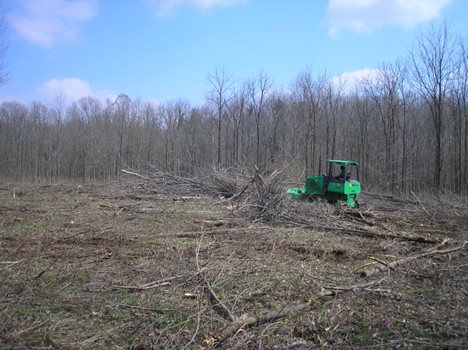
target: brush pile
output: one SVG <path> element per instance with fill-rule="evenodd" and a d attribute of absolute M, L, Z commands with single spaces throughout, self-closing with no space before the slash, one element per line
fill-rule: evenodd
<path fill-rule="evenodd" d="M 123 173 L 139 179 L 137 184 L 133 183 L 135 188 L 142 189 L 150 192 L 173 196 L 205 196 L 229 198 L 235 195 L 248 181 L 247 177 L 241 173 L 228 169 L 219 170 L 213 169 L 201 171 L 195 176 L 184 176 L 162 171 L 153 167 L 149 168 L 148 167 L 143 170 L 122 169 Z"/>
<path fill-rule="evenodd" d="M 179 176 L 152 168 L 146 171 L 121 170 L 126 174 L 138 179 L 138 183 L 133 186 L 140 191 L 172 196 L 175 201 L 177 197 L 187 198 L 204 196 L 219 199 L 233 209 L 232 213 L 236 218 L 256 223 L 275 224 L 287 226 L 306 227 L 352 235 L 414 241 L 426 243 L 436 243 L 440 241 L 421 236 L 418 228 L 414 228 L 412 222 L 407 220 L 405 213 L 411 213 L 412 218 L 419 217 L 428 221 L 434 232 L 438 232 L 439 223 L 431 213 L 437 214 L 437 207 L 425 207 L 421 201 L 365 193 L 360 196 L 365 204 L 359 210 L 346 208 L 344 204 L 331 205 L 323 201 L 307 202 L 291 200 L 287 194 L 287 181 L 283 174 L 285 169 L 263 176 L 256 166 L 252 175 L 231 169 L 209 169 L 194 176 Z M 444 215 L 450 217 L 448 212 L 446 207 Z"/>
<path fill-rule="evenodd" d="M 181 176 L 161 171 L 153 167 L 146 166 L 146 170 L 122 169 L 123 174 L 131 175 L 132 180 L 138 178 L 138 182 L 134 184 L 134 188 L 141 191 L 176 197 L 185 197 L 205 196 L 220 199 L 234 208 L 235 216 L 249 221 L 275 224 L 315 226 L 319 223 L 323 224 L 340 211 L 338 207 L 334 207 L 325 202 L 319 201 L 305 205 L 303 202 L 291 200 L 287 194 L 287 178 L 283 175 L 285 169 L 275 171 L 268 175 L 262 175 L 258 168 L 254 166 L 253 175 L 247 175 L 247 172 L 231 169 L 209 169 L 201 171 L 195 176 Z"/>

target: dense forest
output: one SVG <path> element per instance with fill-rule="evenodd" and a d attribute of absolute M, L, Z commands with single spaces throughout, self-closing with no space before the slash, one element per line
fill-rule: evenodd
<path fill-rule="evenodd" d="M 445 23 L 422 30 L 405 57 L 379 65 L 378 73 L 365 78 L 358 84 L 351 86 L 344 81 L 338 82 L 327 75 L 307 69 L 299 73 L 286 90 L 275 89 L 273 79 L 264 72 L 241 82 L 224 67 L 217 68 L 207 77 L 212 91 L 206 96 L 206 103 L 195 107 L 190 101 L 182 99 L 157 104 L 121 94 L 114 101 L 85 97 L 68 104 L 60 97 L 50 106 L 35 101 L 27 105 L 13 100 L 0 104 L 0 176 L 15 181 L 99 181 L 119 177 L 122 166 L 137 169 L 142 164 L 150 165 L 159 170 L 184 175 L 198 175 L 201 170 L 231 168 L 250 171 L 255 164 L 264 173 L 289 165 L 290 174 L 299 179 L 318 170 L 319 159 L 346 159 L 358 161 L 362 164 L 361 180 L 367 189 L 379 189 L 392 193 L 428 192 L 435 193 L 445 192 L 463 195 L 468 194 L 468 66 L 467 36 L 453 34 Z"/>

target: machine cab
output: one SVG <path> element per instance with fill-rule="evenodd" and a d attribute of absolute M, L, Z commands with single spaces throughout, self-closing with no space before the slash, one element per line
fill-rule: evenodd
<path fill-rule="evenodd" d="M 328 166 L 328 172 L 324 180 L 324 191 L 328 191 L 333 192 L 347 194 L 359 194 L 361 191 L 359 179 L 359 163 L 354 161 L 334 160 L 327 160 Z"/>

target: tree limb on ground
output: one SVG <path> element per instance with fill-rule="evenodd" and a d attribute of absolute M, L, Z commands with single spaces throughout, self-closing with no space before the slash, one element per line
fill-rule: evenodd
<path fill-rule="evenodd" d="M 121 169 L 122 172 L 127 174 L 130 175 L 136 176 L 143 179 L 148 180 L 149 180 L 149 178 L 135 172 L 129 171 L 130 170 Z"/>
<path fill-rule="evenodd" d="M 422 236 L 406 236 L 398 235 L 390 233 L 374 232 L 366 230 L 360 230 L 344 228 L 324 226 L 307 225 L 306 227 L 328 231 L 332 231 L 341 232 L 346 234 L 362 236 L 366 237 L 396 239 L 406 241 L 412 241 L 422 243 L 431 243 L 429 244 L 439 243 L 440 241 L 432 239 L 427 238 Z"/>
<path fill-rule="evenodd" d="M 325 290 L 313 295 L 307 302 L 292 306 L 283 308 L 276 311 L 270 311 L 263 315 L 259 316 L 252 316 L 245 314 L 233 320 L 230 324 L 223 328 L 213 337 L 217 345 L 220 344 L 243 328 L 247 328 L 271 322 L 283 317 L 291 313 L 296 313 L 304 311 L 310 308 L 316 302 L 325 298 L 335 295 L 334 291 Z"/>
<path fill-rule="evenodd" d="M 269 311 L 263 315 L 259 316 L 253 316 L 246 314 L 231 320 L 232 322 L 223 328 L 213 337 L 215 341 L 214 342 L 218 345 L 225 341 L 226 339 L 235 334 L 241 329 L 256 326 L 267 323 L 272 322 L 289 314 L 295 314 L 309 309 L 316 303 L 320 301 L 326 300 L 327 297 L 331 297 L 336 295 L 337 291 L 346 292 L 360 290 L 369 290 L 369 288 L 379 284 L 388 277 L 385 277 L 379 280 L 371 281 L 366 283 L 349 286 L 327 286 L 320 292 L 312 295 L 307 302 L 287 307 L 274 311 Z"/>
<path fill-rule="evenodd" d="M 180 279 L 190 279 L 204 272 L 206 270 L 203 268 L 199 271 L 198 271 L 194 274 L 188 274 L 176 276 L 169 277 L 164 279 L 155 281 L 140 285 L 132 286 L 115 286 L 114 285 L 113 290 L 118 290 L 123 289 L 133 291 L 141 291 L 160 287 L 168 285 L 170 285 L 172 281 Z"/>
<path fill-rule="evenodd" d="M 31 327 L 24 329 L 13 331 L 11 333 L 7 334 L 2 338 L 6 340 L 6 341 L 11 342 L 15 340 L 40 328 L 50 323 L 50 320 L 46 320 L 32 325 Z"/>
<path fill-rule="evenodd" d="M 429 218 L 433 219 L 433 218 L 426 209 L 419 199 L 412 190 L 411 193 L 415 198 L 421 207 L 427 215 Z"/>
<path fill-rule="evenodd" d="M 210 299 L 214 304 L 214 308 L 217 309 L 221 316 L 226 317 L 230 320 L 230 321 L 235 322 L 236 319 L 229 309 L 226 306 L 218 297 L 212 288 L 210 284 L 202 274 L 202 278 L 208 290 L 210 295 Z"/>
<path fill-rule="evenodd" d="M 377 280 L 365 283 L 349 286 L 325 286 L 324 288 L 329 290 L 340 291 L 348 291 L 365 290 L 369 290 L 369 288 L 378 285 L 384 281 L 387 277 L 386 275 L 385 277 L 379 280 Z"/>
<path fill-rule="evenodd" d="M 442 250 L 438 249 L 447 244 L 448 240 L 444 240 L 443 242 L 436 247 L 428 251 L 418 254 L 405 258 L 395 261 L 386 265 L 379 265 L 375 267 L 361 272 L 360 275 L 363 277 L 367 277 L 395 268 L 396 266 L 404 264 L 422 257 L 439 254 L 445 254 L 453 252 L 464 249 L 468 242 L 467 240 L 460 246 L 448 249 Z"/>

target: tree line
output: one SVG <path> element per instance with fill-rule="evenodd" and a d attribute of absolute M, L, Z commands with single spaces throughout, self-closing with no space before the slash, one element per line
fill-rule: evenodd
<path fill-rule="evenodd" d="M 467 105 L 468 69 L 467 36 L 452 34 L 445 24 L 421 30 L 406 58 L 380 65 L 376 73 L 363 78 L 359 84 L 350 86 L 332 79 L 324 73 L 315 74 L 309 69 L 300 72 L 285 92 L 274 88 L 273 80 L 264 72 L 240 82 L 223 67 L 216 68 L 207 78 L 212 89 L 203 105 L 195 106 L 183 99 L 157 104 L 121 94 L 113 101 L 102 102 L 94 97 L 84 97 L 67 105 L 60 96 L 50 107 L 37 101 L 26 105 L 16 101 L 3 102 L 0 106 L 0 173 L 2 177 L 18 181 L 58 181 L 68 179 L 83 181 L 97 181 L 114 179 L 119 176 L 121 167 L 138 168 L 143 162 L 163 171 L 184 175 L 195 175 L 209 167 L 220 168 L 252 169 L 254 165 L 267 172 L 289 165 L 288 171 L 297 179 L 316 172 L 320 159 L 346 159 L 358 161 L 362 164 L 361 182 L 369 189 L 378 189 L 389 193 L 432 192 L 447 192 L 466 195 L 468 191 L 468 109 Z"/>

